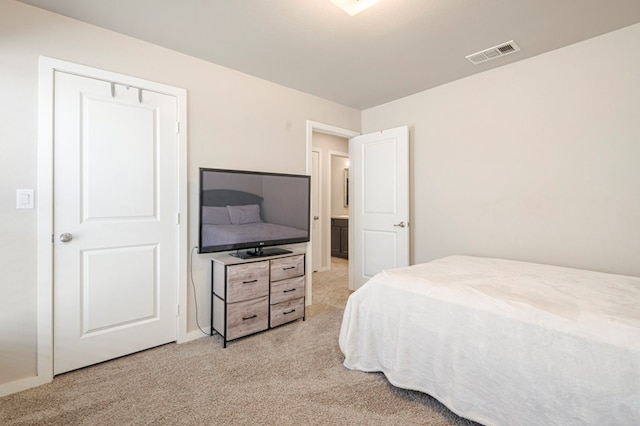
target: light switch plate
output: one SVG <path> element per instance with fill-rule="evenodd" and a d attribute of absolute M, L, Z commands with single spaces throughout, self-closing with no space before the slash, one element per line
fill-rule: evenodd
<path fill-rule="evenodd" d="M 34 189 L 16 189 L 16 209 L 30 209 L 34 208 Z"/>

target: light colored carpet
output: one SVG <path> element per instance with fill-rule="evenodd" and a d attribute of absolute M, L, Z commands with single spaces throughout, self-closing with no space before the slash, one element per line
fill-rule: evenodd
<path fill-rule="evenodd" d="M 428 395 L 392 387 L 382 374 L 351 371 L 343 367 L 343 356 L 338 345 L 338 336 L 344 305 L 349 293 L 347 286 L 347 262 L 341 259 L 333 259 L 332 271 L 313 274 L 313 304 L 306 312 L 307 318 L 268 331 L 231 342 L 223 350 L 220 336 L 206 337 L 181 345 L 170 344 L 58 376 L 49 384 L 0 399 L 0 425 L 324 425 L 471 425 L 475 424 L 458 417 Z"/>

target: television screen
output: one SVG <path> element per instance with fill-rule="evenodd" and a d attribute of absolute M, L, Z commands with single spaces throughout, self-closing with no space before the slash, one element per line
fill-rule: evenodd
<path fill-rule="evenodd" d="M 305 242 L 310 241 L 310 177 L 305 175 L 283 174 L 246 171 L 200 168 L 200 198 L 199 253 L 204 253 L 237 250 L 232 255 L 243 257 L 261 256 L 286 253 L 285 249 L 273 248 L 264 251 L 263 247 Z M 247 248 L 252 250 L 239 251 Z"/>

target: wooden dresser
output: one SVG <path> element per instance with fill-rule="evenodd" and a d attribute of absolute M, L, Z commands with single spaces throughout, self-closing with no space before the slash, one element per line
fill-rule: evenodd
<path fill-rule="evenodd" d="M 217 332 L 224 338 L 224 348 L 229 341 L 278 326 L 305 317 L 305 253 L 295 252 L 271 257 L 242 260 L 227 254 L 215 255 L 212 260 L 212 289 L 211 334 Z"/>

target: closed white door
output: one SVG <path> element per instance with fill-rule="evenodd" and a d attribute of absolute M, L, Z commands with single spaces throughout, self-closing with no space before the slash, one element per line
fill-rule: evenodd
<path fill-rule="evenodd" d="M 312 179 L 311 183 L 312 187 L 312 199 L 311 203 L 312 211 L 312 231 L 311 235 L 312 243 L 312 264 L 313 272 L 317 272 L 321 266 L 322 262 L 323 250 L 322 237 L 323 239 L 322 224 L 320 220 L 321 202 L 321 183 L 320 154 L 318 151 L 312 151 Z"/>
<path fill-rule="evenodd" d="M 177 102 L 176 97 L 66 73 L 55 72 L 54 137 L 54 290 L 54 373 L 58 374 L 176 340 L 177 328 L 178 255 Z"/>
<path fill-rule="evenodd" d="M 350 206 L 350 289 L 355 290 L 364 284 L 371 277 L 382 270 L 409 265 L 410 234 L 409 229 L 409 135 L 408 127 L 404 126 L 379 132 L 354 137 L 349 141 L 350 165 L 350 195 L 353 202 Z"/>

